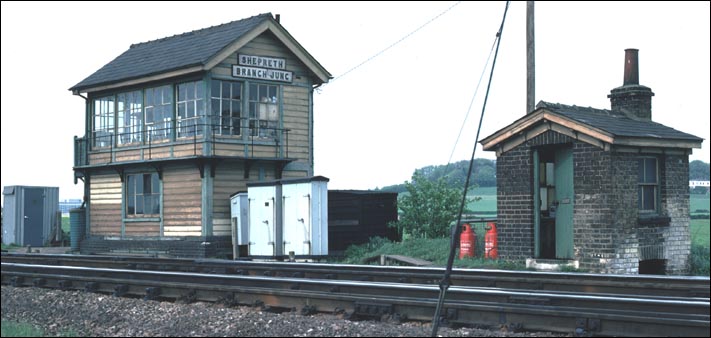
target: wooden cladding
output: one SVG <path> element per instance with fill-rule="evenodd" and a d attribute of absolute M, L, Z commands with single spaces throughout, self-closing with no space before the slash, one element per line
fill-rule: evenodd
<path fill-rule="evenodd" d="M 90 202 L 89 206 L 90 216 L 90 235 L 106 235 L 117 236 L 121 235 L 122 215 L 122 184 L 119 176 L 115 174 L 97 175 L 91 177 L 90 186 Z"/>
<path fill-rule="evenodd" d="M 199 172 L 195 166 L 188 165 L 184 166 L 165 168 L 163 175 L 163 216 L 164 236 L 200 236 L 202 233 L 202 182 Z"/>
<path fill-rule="evenodd" d="M 244 171 L 243 166 L 236 164 L 225 164 L 217 167 L 213 185 L 213 211 L 212 215 L 213 223 L 213 235 L 218 236 L 226 236 L 231 235 L 231 219 L 230 196 L 236 192 L 241 191 L 247 191 L 246 181 L 244 178 Z"/>

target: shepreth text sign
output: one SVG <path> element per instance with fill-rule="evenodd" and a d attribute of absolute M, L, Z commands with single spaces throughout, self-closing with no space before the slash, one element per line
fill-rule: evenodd
<path fill-rule="evenodd" d="M 239 54 L 238 59 L 239 65 L 233 65 L 232 72 L 232 76 L 237 77 L 251 78 L 274 81 L 287 82 L 292 82 L 293 77 L 293 73 L 285 70 L 286 68 L 286 60 L 281 58 L 258 56 Z"/>

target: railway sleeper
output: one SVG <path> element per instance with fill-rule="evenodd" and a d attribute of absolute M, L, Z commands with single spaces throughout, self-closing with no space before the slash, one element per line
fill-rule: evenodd
<path fill-rule="evenodd" d="M 355 302 L 353 315 L 357 318 L 365 318 L 380 319 L 384 315 L 390 315 L 394 313 L 394 305 L 392 304 L 375 303 L 367 302 Z"/>
<path fill-rule="evenodd" d="M 588 336 L 592 333 L 599 331 L 601 328 L 601 323 L 600 319 L 594 318 L 576 318 L 575 323 L 575 328 L 574 332 L 576 336 Z"/>
<path fill-rule="evenodd" d="M 113 296 L 116 297 L 121 297 L 125 296 L 129 289 L 128 285 L 124 284 L 120 284 L 115 286 L 114 287 Z"/>
<path fill-rule="evenodd" d="M 12 275 L 10 284 L 14 287 L 19 287 L 23 286 L 24 280 L 25 279 L 21 276 L 13 276 Z"/>
<path fill-rule="evenodd" d="M 57 283 L 58 288 L 62 290 L 67 290 L 71 289 L 73 284 L 71 280 L 58 280 Z"/>
<path fill-rule="evenodd" d="M 228 307 L 236 307 L 240 305 L 239 303 L 239 299 L 238 298 L 234 292 L 230 292 L 228 293 L 227 293 L 223 296 L 219 298 L 217 302 L 224 305 Z"/>
<path fill-rule="evenodd" d="M 308 316 L 317 313 L 317 309 L 315 306 L 307 305 L 301 308 L 301 315 L 306 316 Z"/>
<path fill-rule="evenodd" d="M 197 290 L 193 289 L 179 296 L 176 300 L 176 302 L 184 304 L 189 304 L 195 302 L 197 297 Z"/>
<path fill-rule="evenodd" d="M 97 291 L 99 287 L 99 283 L 97 282 L 86 282 L 84 286 L 84 290 L 87 292 L 92 292 L 92 293 Z"/>
<path fill-rule="evenodd" d="M 160 296 L 162 292 L 160 287 L 146 287 L 145 290 L 145 294 L 143 298 L 145 300 L 155 300 Z"/>

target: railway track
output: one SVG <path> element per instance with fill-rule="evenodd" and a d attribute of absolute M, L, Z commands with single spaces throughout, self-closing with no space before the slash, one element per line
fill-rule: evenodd
<path fill-rule="evenodd" d="M 291 270 L 278 270 L 272 264 L 273 275 L 231 274 L 145 270 L 17 263 L 10 263 L 3 253 L 2 272 L 2 284 L 80 290 L 154 299 L 177 299 L 185 301 L 218 301 L 230 304 L 258 306 L 275 310 L 297 310 L 303 313 L 346 311 L 348 316 L 376 318 L 384 316 L 394 318 L 431 321 L 439 289 L 436 285 L 416 283 L 309 278 L 283 276 Z M 586 333 L 598 335 L 640 336 L 709 336 L 709 298 L 705 297 L 600 293 L 576 291 L 470 286 L 455 285 L 448 290 L 443 321 L 456 325 L 498 325 L 505 324 L 527 330 Z M 389 278 L 396 278 L 400 270 L 414 273 L 406 269 L 373 267 L 381 274 L 390 273 Z M 331 271 L 338 269 L 340 276 L 343 266 L 331 267 Z M 353 271 L 368 268 L 353 266 Z M 260 266 L 266 264 L 250 262 Z"/>
<path fill-rule="evenodd" d="M 138 270 L 214 273 L 259 276 L 292 277 L 318 279 L 426 284 L 438 284 L 443 274 L 443 268 L 433 267 L 407 267 L 281 262 L 234 261 L 225 260 L 157 258 L 116 256 L 32 254 L 2 253 L 2 262 L 15 263 L 112 268 Z M 652 295 L 657 296 L 710 298 L 710 283 L 708 277 L 686 277 L 647 275 L 623 275 L 496 270 L 486 269 L 454 269 L 451 277 L 453 286 L 485 287 L 549 291 L 561 291 L 629 295 Z"/>

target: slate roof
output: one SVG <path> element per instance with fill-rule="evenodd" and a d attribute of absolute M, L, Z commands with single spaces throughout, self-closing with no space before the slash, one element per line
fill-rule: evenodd
<path fill-rule="evenodd" d="M 156 40 L 131 45 L 129 49 L 94 73 L 71 88 L 72 91 L 153 75 L 204 64 L 224 48 L 261 23 L 266 20 L 272 20 L 272 13 L 265 13 L 248 18 Z"/>
<path fill-rule="evenodd" d="M 540 101 L 536 107 L 545 109 L 578 122 L 606 132 L 618 137 L 628 137 L 643 138 L 664 139 L 687 140 L 700 142 L 704 139 L 685 133 L 655 122 L 647 120 L 641 120 L 633 119 L 621 113 L 609 110 L 575 106 Z"/>

